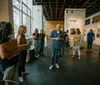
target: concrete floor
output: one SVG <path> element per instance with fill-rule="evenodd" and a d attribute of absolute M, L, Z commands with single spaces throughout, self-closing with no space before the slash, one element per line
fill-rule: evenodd
<path fill-rule="evenodd" d="M 60 60 L 60 68 L 58 69 L 49 70 L 50 63 L 51 57 L 51 43 L 50 41 L 48 46 L 45 50 L 45 56 L 39 58 L 39 59 L 32 61 L 26 65 L 26 68 L 29 72 L 30 70 L 30 75 L 26 76 L 25 80 L 24 85 L 100 85 L 100 57 L 98 55 L 98 47 L 94 46 L 93 47 L 93 52 L 87 52 L 86 49 L 82 49 L 81 51 L 82 55 L 82 59 L 80 60 L 76 59 L 78 58 L 72 59 L 72 49 L 66 50 L 65 56 L 61 57 Z"/>

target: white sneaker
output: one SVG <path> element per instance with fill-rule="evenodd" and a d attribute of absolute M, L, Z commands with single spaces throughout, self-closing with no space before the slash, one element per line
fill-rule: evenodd
<path fill-rule="evenodd" d="M 31 73 L 27 71 L 26 72 L 22 72 L 23 75 L 27 75 Z"/>
<path fill-rule="evenodd" d="M 81 58 L 82 57 L 78 57 L 79 61 Z"/>
<path fill-rule="evenodd" d="M 19 77 L 19 81 L 22 82 L 24 81 L 22 77 Z"/>
<path fill-rule="evenodd" d="M 74 55 L 71 57 L 74 58 Z"/>
<path fill-rule="evenodd" d="M 57 64 L 55 64 L 57 69 L 58 67 L 59 69 L 59 65 Z"/>
<path fill-rule="evenodd" d="M 39 58 L 39 56 L 37 55 L 34 57 Z"/>
<path fill-rule="evenodd" d="M 54 66 L 52 65 L 48 68 L 51 70 Z"/>

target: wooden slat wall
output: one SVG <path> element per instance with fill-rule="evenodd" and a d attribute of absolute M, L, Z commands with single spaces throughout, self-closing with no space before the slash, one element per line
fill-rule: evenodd
<path fill-rule="evenodd" d="M 53 29 L 54 31 L 56 28 L 56 26 L 58 23 L 61 24 L 61 30 L 64 30 L 64 21 L 46 21 L 46 35 L 49 36 L 50 36 L 51 33 Z"/>

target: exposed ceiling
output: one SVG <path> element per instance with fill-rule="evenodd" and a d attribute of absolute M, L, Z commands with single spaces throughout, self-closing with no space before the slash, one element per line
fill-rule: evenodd
<path fill-rule="evenodd" d="M 33 5 L 43 5 L 44 13 L 45 16 L 47 20 L 64 20 L 64 10 L 67 8 L 85 8 L 86 10 L 86 17 L 90 16 L 91 15 L 100 11 L 100 0 L 33 0 Z"/>

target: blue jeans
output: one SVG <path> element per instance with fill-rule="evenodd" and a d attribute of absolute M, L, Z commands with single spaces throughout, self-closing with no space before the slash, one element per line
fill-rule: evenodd
<path fill-rule="evenodd" d="M 58 65 L 60 54 L 61 56 L 61 49 L 59 48 L 52 47 L 52 65 L 54 65 L 55 59 L 56 56 L 56 62 Z"/>
<path fill-rule="evenodd" d="M 61 56 L 64 56 L 65 46 L 65 42 L 62 43 L 61 52 Z"/>
<path fill-rule="evenodd" d="M 2 75 L 4 75 L 4 71 L 3 64 L 0 64 L 0 71 Z"/>

